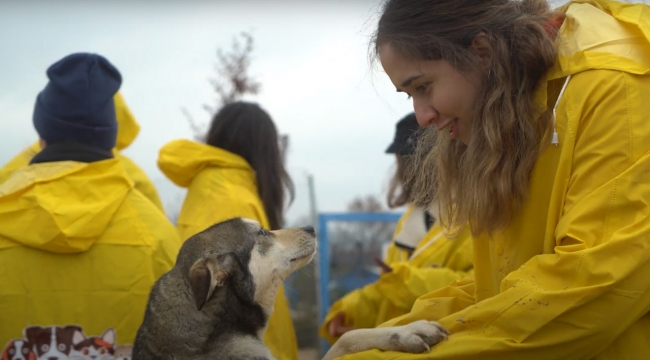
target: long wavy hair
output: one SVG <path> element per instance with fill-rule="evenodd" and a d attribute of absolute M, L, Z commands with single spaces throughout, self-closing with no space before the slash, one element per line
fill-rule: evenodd
<path fill-rule="evenodd" d="M 418 61 L 445 60 L 461 72 L 478 74 L 483 79 L 471 125 L 471 141 L 467 144 L 451 140 L 448 135 L 438 133 L 433 125 L 422 132 L 413 160 L 412 172 L 407 177 L 413 202 L 421 206 L 437 204 L 442 223 L 448 228 L 456 228 L 468 223 L 474 236 L 489 234 L 504 228 L 514 217 L 528 196 L 530 174 L 540 153 L 550 142 L 552 123 L 549 112 L 539 108 L 534 101 L 534 92 L 543 76 L 554 64 L 557 51 L 554 41 L 557 31 L 546 26 L 555 15 L 546 0 L 511 1 L 507 0 L 387 0 L 384 5 L 372 43 L 371 58 L 378 59 L 381 45 L 388 44 L 404 58 Z M 491 50 L 489 67 L 486 71 L 470 48 L 472 42 L 481 33 L 486 34 Z"/>
<path fill-rule="evenodd" d="M 205 139 L 206 144 L 223 149 L 238 155 L 245 159 L 255 172 L 258 192 L 264 206 L 265 212 L 272 230 L 278 229 L 283 226 L 283 218 L 285 207 L 285 201 L 288 195 L 289 199 L 288 204 L 293 201 L 295 192 L 293 183 L 284 165 L 277 129 L 269 114 L 258 105 L 253 103 L 239 101 L 225 105 L 214 116 Z"/>

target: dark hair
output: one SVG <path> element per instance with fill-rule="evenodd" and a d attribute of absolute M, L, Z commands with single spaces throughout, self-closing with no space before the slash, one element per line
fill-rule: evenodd
<path fill-rule="evenodd" d="M 387 204 L 389 208 L 393 209 L 407 204 L 410 200 L 411 189 L 410 185 L 406 183 L 406 177 L 410 172 L 411 160 L 411 156 L 407 155 L 402 155 L 396 154 L 396 167 L 395 172 L 390 182 L 387 197 Z"/>
<path fill-rule="evenodd" d="M 285 206 L 285 194 L 289 195 L 289 204 L 293 201 L 295 193 L 294 185 L 285 167 L 281 153 L 279 139 L 276 127 L 268 113 L 255 103 L 243 102 L 239 101 L 225 105 L 220 110 L 213 118 L 205 140 L 208 145 L 214 146 L 236 154 L 245 159 L 255 172 L 259 194 L 264 206 L 271 230 L 280 229 L 283 225 L 283 218 Z"/>
<path fill-rule="evenodd" d="M 552 123 L 548 111 L 541 116 L 543 109 L 535 103 L 534 92 L 543 76 L 555 63 L 557 50 L 553 40 L 558 30 L 548 25 L 555 16 L 546 0 L 387 0 L 384 5 L 372 44 L 371 56 L 378 59 L 380 47 L 389 43 L 392 50 L 411 61 L 444 60 L 461 72 L 477 74 L 482 81 L 471 125 L 472 140 L 467 145 L 443 135 L 432 145 L 438 135 L 434 127 L 427 128 L 423 133 L 415 154 L 412 175 L 407 175 L 407 181 L 412 184 L 412 201 L 421 206 L 428 206 L 437 201 L 442 221 L 449 227 L 461 226 L 469 222 L 473 234 L 491 233 L 507 225 L 516 214 L 528 195 L 528 185 L 530 174 L 540 152 L 550 141 Z M 487 64 L 472 51 L 471 44 L 481 34 L 489 45 L 489 60 Z"/>

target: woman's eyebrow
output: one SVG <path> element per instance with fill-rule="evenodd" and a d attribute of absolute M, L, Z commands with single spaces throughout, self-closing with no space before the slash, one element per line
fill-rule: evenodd
<path fill-rule="evenodd" d="M 420 75 L 415 75 L 408 78 L 400 85 L 403 87 L 409 86 L 412 82 L 413 81 L 425 75 L 423 74 L 418 74 Z M 399 89 L 398 91 L 400 91 Z"/>

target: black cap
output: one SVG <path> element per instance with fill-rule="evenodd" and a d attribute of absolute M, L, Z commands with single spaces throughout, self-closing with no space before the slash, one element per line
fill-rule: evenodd
<path fill-rule="evenodd" d="M 402 118 L 398 123 L 397 122 L 395 136 L 391 145 L 387 148 L 386 153 L 390 154 L 409 155 L 413 154 L 415 149 L 415 143 L 414 134 L 420 129 L 414 112 Z"/>

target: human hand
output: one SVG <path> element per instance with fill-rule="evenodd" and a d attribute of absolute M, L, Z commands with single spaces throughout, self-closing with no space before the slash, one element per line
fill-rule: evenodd
<path fill-rule="evenodd" d="M 335 337 L 339 337 L 347 332 L 355 329 L 355 326 L 345 326 L 343 325 L 345 321 L 346 316 L 345 312 L 341 311 L 331 320 L 328 326 L 328 332 L 330 336 Z"/>

